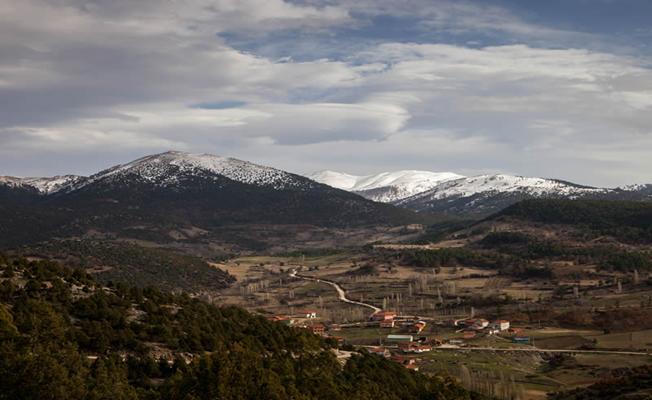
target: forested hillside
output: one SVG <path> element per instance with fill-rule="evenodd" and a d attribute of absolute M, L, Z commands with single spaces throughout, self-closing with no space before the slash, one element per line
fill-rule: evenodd
<path fill-rule="evenodd" d="M 18 253 L 35 258 L 53 259 L 63 262 L 72 267 L 81 268 L 90 272 L 100 282 L 124 283 L 138 287 L 150 286 L 169 291 L 178 290 L 194 293 L 201 291 L 222 289 L 233 282 L 234 278 L 224 271 L 210 265 L 203 259 L 161 247 L 147 247 L 132 243 L 115 241 L 87 239 L 83 240 L 55 240 L 17 249 Z"/>
<path fill-rule="evenodd" d="M 504 215 L 549 224 L 565 224 L 576 225 L 599 234 L 615 236 L 623 240 L 637 242 L 652 242 L 652 203 L 625 201 L 569 200 L 548 200 L 527 200 L 516 204 L 502 211 L 498 216 Z"/>
<path fill-rule="evenodd" d="M 0 258 L 0 399 L 339 399 L 469 399 L 475 397 L 447 378 L 426 376 L 406 369 L 400 365 L 366 353 L 354 353 L 343 368 L 330 350 L 332 345 L 304 330 L 271 323 L 236 307 L 216 307 L 185 295 L 173 295 L 153 289 L 132 288 L 122 285 L 102 287 L 87 274 L 49 261 Z"/>
<path fill-rule="evenodd" d="M 652 398 L 652 366 L 643 366 L 629 369 L 620 369 L 612 371 L 604 378 L 599 382 L 591 385 L 587 387 L 559 393 L 550 396 L 551 400 L 647 400 Z"/>

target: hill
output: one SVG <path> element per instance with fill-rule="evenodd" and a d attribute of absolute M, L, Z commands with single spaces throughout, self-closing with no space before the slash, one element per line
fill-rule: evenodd
<path fill-rule="evenodd" d="M 212 266 L 201 258 L 179 252 L 172 249 L 159 247 L 147 247 L 128 242 L 87 239 L 83 240 L 55 240 L 19 249 L 16 251 L 31 258 L 56 260 L 77 268 L 85 270 L 101 283 L 122 283 L 137 287 L 153 286 L 166 291 L 182 291 L 190 293 L 211 292 L 228 287 L 235 279 L 226 272 Z"/>
<path fill-rule="evenodd" d="M 644 366 L 628 369 L 618 369 L 611 372 L 599 382 L 591 385 L 587 387 L 554 394 L 549 397 L 552 400 L 646 400 L 652 398 L 652 366 Z"/>
<path fill-rule="evenodd" d="M 308 175 L 309 178 L 333 187 L 354 192 L 366 198 L 376 201 L 390 203 L 424 192 L 446 181 L 462 178 L 464 176 L 449 172 L 437 172 L 410 170 L 386 172 L 373 175 L 357 176 L 331 171 L 322 171 Z"/>
<path fill-rule="evenodd" d="M 461 228 L 457 225 L 444 226 L 440 232 L 429 234 L 438 243 L 400 252 L 402 257 L 408 264 L 420 267 L 459 266 L 487 268 L 518 278 L 535 278 L 558 279 L 568 276 L 590 276 L 594 279 L 602 272 L 618 272 L 622 275 L 619 279 L 633 279 L 628 275 L 635 272 L 644 274 L 652 271 L 652 204 L 637 202 L 581 200 L 540 199 L 522 201 L 488 218 Z"/>
<path fill-rule="evenodd" d="M 0 184 L 0 217 L 4 222 L 0 229 L 0 246 L 12 246 L 60 237 L 74 237 L 92 232 L 119 237 L 125 237 L 162 242 L 176 240 L 173 231 L 187 230 L 191 240 L 197 240 L 198 232 L 202 232 L 202 240 L 211 240 L 211 232 L 219 231 L 228 226 L 242 226 L 245 232 L 248 225 L 305 225 L 326 228 L 357 228 L 371 226 L 394 226 L 420 221 L 415 214 L 390 205 L 377 203 L 348 192 L 323 185 L 301 176 L 235 159 L 209 155 L 169 152 L 146 157 L 107 169 L 89 177 L 76 177 L 65 180 L 57 180 L 57 185 L 50 185 L 48 190 L 41 190 L 46 179 L 4 180 L 4 184 Z"/>
<path fill-rule="evenodd" d="M 217 307 L 189 297 L 168 294 L 152 289 L 131 288 L 123 285 L 108 287 L 101 286 L 85 273 L 48 261 L 0 258 L 0 399 L 155 399 L 370 399 L 477 399 L 447 377 L 424 375 L 364 351 L 353 353 L 342 367 L 332 352 L 333 342 L 326 341 L 308 331 L 273 323 L 235 307 Z"/>
<path fill-rule="evenodd" d="M 652 200 L 652 185 L 631 185 L 619 188 L 599 188 L 581 185 L 561 180 L 500 174 L 471 176 L 467 177 L 449 172 L 407 171 L 386 172 L 367 176 L 356 176 L 330 171 L 323 171 L 309 175 L 312 179 L 334 187 L 350 191 L 372 200 L 390 203 L 419 212 L 435 213 L 468 218 L 484 218 L 522 200 L 533 199 L 587 199 L 648 201 Z"/>

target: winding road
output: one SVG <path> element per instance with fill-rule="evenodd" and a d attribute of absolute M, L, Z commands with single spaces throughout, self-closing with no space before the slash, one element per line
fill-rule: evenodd
<path fill-rule="evenodd" d="M 352 300 L 346 297 L 346 292 L 338 283 L 328 280 L 310 277 L 297 274 L 297 269 L 293 269 L 289 272 L 289 276 L 292 277 L 316 282 L 325 283 L 334 287 L 338 294 L 338 297 L 340 301 L 350 304 L 357 305 L 369 308 L 376 312 L 382 311 L 381 309 L 373 305 L 366 303 L 358 301 Z"/>

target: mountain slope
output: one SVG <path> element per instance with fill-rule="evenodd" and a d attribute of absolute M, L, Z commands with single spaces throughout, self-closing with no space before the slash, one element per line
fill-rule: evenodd
<path fill-rule="evenodd" d="M 395 204 L 419 211 L 433 211 L 451 213 L 463 213 L 481 215 L 487 215 L 502 209 L 521 200 L 532 198 L 561 198 L 600 197 L 607 196 L 613 191 L 609 189 L 587 187 L 556 180 L 505 175 L 500 173 L 499 175 L 485 175 L 470 177 L 444 182 L 432 189 L 415 195 L 397 202 Z"/>
<path fill-rule="evenodd" d="M 435 172 L 411 170 L 402 170 L 404 171 L 388 172 L 365 176 L 357 176 L 331 171 L 322 171 L 309 175 L 311 179 L 337 188 L 353 192 L 375 201 L 391 203 L 428 190 L 443 182 L 460 178 L 463 176 L 449 172 Z"/>
<path fill-rule="evenodd" d="M 74 175 L 63 175 L 65 176 L 43 177 L 36 177 L 22 178 L 7 176 L 0 176 L 0 186 L 3 186 L 11 188 L 19 188 L 45 195 L 54 193 L 79 183 L 85 181 L 85 177 Z"/>
<path fill-rule="evenodd" d="M 86 178 L 77 178 L 68 184 L 47 192 L 32 190 L 25 193 L 25 187 L 5 184 L 0 192 L 0 217 L 5 222 L 0 228 L 0 244 L 19 244 L 29 241 L 43 240 L 54 236 L 68 237 L 95 231 L 113 235 L 143 238 L 159 241 L 169 239 L 168 232 L 179 228 L 198 229 L 210 232 L 224 226 L 260 224 L 307 225 L 338 228 L 386 225 L 399 225 L 419 221 L 413 213 L 390 205 L 376 203 L 351 193 L 323 185 L 301 176 L 239 160 L 203 154 L 199 155 L 179 152 L 168 152 L 143 158 L 105 170 Z"/>
<path fill-rule="evenodd" d="M 389 172 L 367 176 L 356 176 L 330 171 L 323 171 L 310 175 L 314 180 L 355 193 L 375 201 L 385 202 L 420 212 L 430 212 L 475 218 L 487 216 L 521 200 L 541 198 L 622 200 L 645 201 L 652 201 L 652 185 L 631 185 L 613 189 L 588 187 L 560 180 L 499 174 L 466 177 L 448 172 L 441 173 L 422 171 L 405 171 Z"/>

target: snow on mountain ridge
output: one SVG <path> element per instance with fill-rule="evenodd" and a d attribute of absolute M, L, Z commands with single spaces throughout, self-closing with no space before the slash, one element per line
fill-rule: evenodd
<path fill-rule="evenodd" d="M 0 185 L 28 188 L 36 190 L 39 194 L 48 195 L 60 192 L 71 192 L 82 188 L 96 182 L 117 182 L 123 179 L 132 179 L 134 175 L 140 180 L 164 187 L 174 186 L 185 178 L 199 176 L 211 179 L 216 179 L 220 176 L 242 183 L 270 187 L 277 190 L 291 188 L 310 187 L 312 183 L 287 172 L 272 168 L 236 159 L 207 154 L 194 154 L 177 151 L 170 151 L 164 153 L 146 156 L 130 162 L 114 166 L 87 177 L 72 175 L 48 177 L 44 178 L 22 178 L 0 176 Z"/>
<path fill-rule="evenodd" d="M 449 172 L 436 172 L 413 170 L 403 170 L 392 172 L 385 172 L 373 175 L 358 176 L 331 171 L 322 171 L 309 175 L 309 178 L 336 188 L 358 193 L 372 200 L 384 202 L 393 202 L 430 189 L 443 182 L 454 179 L 462 178 L 464 176 Z"/>
<path fill-rule="evenodd" d="M 85 177 L 74 175 L 62 175 L 64 176 L 42 177 L 27 177 L 23 178 L 6 176 L 0 176 L 0 183 L 12 187 L 21 187 L 34 189 L 41 194 L 51 194 L 56 192 L 85 179 Z"/>
<path fill-rule="evenodd" d="M 142 157 L 131 162 L 115 166 L 91 176 L 82 186 L 95 182 L 105 180 L 116 180 L 125 175 L 132 174 L 143 180 L 165 186 L 177 184 L 181 176 L 195 176 L 202 172 L 211 175 L 219 175 L 243 183 L 265 186 L 269 186 L 275 189 L 282 189 L 290 187 L 296 187 L 301 185 L 292 174 L 276 169 L 236 159 L 207 154 L 196 154 L 174 151 Z"/>
<path fill-rule="evenodd" d="M 572 198 L 577 195 L 607 193 L 612 189 L 585 187 L 550 179 L 497 174 L 495 175 L 483 175 L 458 179 L 445 182 L 432 189 L 402 200 L 399 204 L 403 204 L 426 199 L 433 200 L 473 196 L 478 194 L 501 193 L 524 193 L 535 197 L 539 197 L 552 195 Z"/>

